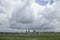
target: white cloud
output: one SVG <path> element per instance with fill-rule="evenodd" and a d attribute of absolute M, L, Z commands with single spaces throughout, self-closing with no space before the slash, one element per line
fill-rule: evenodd
<path fill-rule="evenodd" d="M 57 1 L 55 1 L 55 3 L 53 5 L 50 6 L 50 5 L 43 6 L 38 4 L 38 3 L 35 2 L 35 0 L 23 0 L 23 1 L 22 0 L 2 0 L 3 4 L 1 4 L 0 9 L 1 9 L 1 7 L 4 7 L 2 8 L 4 10 L 3 14 L 0 14 L 0 23 L 2 23 L 3 25 L 0 25 L 0 28 L 2 28 L 2 29 L 0 29 L 0 31 L 4 31 L 4 30 L 7 31 L 6 29 L 10 29 L 8 31 L 10 30 L 10 31 L 17 31 L 19 28 L 40 28 L 41 29 L 41 31 L 47 31 L 48 30 L 48 31 L 60 31 L 60 30 L 57 29 L 60 29 L 60 27 L 59 27 L 60 25 L 59 24 L 60 24 L 60 14 L 59 14 L 60 11 L 59 8 L 60 8 L 59 2 L 60 3 L 60 1 L 57 0 Z M 12 23 L 12 25 L 17 24 L 14 26 L 9 27 L 10 25 L 9 23 Z M 14 15 L 12 16 L 12 15 Z M 18 21 L 16 22 L 16 21 Z M 4 29 L 4 28 L 6 28 Z M 11 20 L 10 19 L 11 19 Z M 3 20 L 3 21 L 2 21 Z M 10 20 L 10 21 L 9 20 Z M 3 23 L 4 23 L 4 24 Z M 12 29 L 11 29 L 12 28 Z"/>

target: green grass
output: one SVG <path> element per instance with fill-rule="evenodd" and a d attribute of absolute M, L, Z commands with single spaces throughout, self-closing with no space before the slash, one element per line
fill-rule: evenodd
<path fill-rule="evenodd" d="M 60 34 L 0 34 L 0 40 L 60 40 Z"/>

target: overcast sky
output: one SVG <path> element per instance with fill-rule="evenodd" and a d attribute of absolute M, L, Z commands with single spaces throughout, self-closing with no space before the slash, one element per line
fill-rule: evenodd
<path fill-rule="evenodd" d="M 25 29 L 23 28 L 27 28 L 30 29 L 28 28 L 32 29 L 31 28 L 35 29 L 39 31 L 49 31 L 60 32 L 60 0 L 0 0 L 0 32 L 19 32 L 23 31 L 26 32 L 24 31 Z M 20 30 L 23 29 L 24 29 L 24 30 Z"/>

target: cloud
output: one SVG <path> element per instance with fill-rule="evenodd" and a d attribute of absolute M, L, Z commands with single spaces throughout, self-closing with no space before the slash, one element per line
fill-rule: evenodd
<path fill-rule="evenodd" d="M 0 18 L 0 21 L 2 21 L 2 22 L 0 22 L 1 24 L 3 24 L 3 25 L 0 25 L 0 28 L 2 28 L 2 29 L 0 29 L 0 31 L 7 31 L 8 30 L 8 31 L 13 32 L 13 31 L 16 31 L 17 32 L 17 30 L 19 30 L 18 32 L 21 31 L 20 29 L 25 29 L 25 28 L 28 28 L 28 29 L 35 29 L 37 31 L 38 30 L 38 31 L 54 31 L 54 32 L 58 32 L 59 31 L 60 32 L 59 28 L 60 29 L 60 27 L 59 27 L 60 25 L 59 25 L 60 24 L 60 14 L 59 13 L 60 13 L 59 7 L 60 8 L 60 5 L 59 5 L 60 1 L 55 0 L 55 3 L 53 3 L 52 5 L 47 4 L 46 6 L 43 6 L 37 3 L 37 4 L 35 0 L 23 0 L 23 1 L 19 0 L 18 1 L 17 0 L 9 0 L 9 1 L 6 0 L 5 1 L 3 0 L 3 2 L 4 4 L 3 5 L 1 4 L 3 8 L 2 9 L 4 9 L 4 12 L 3 12 L 4 14 L 0 14 L 1 16 L 0 16 L 1 18 Z M 4 29 L 4 28 L 6 28 Z M 1 6 L 0 7 L 1 7 Z M 0 8 L 1 9 L 1 8 Z M 3 20 L 3 21 L 2 21 Z M 7 30 L 6 29 L 7 29 Z"/>

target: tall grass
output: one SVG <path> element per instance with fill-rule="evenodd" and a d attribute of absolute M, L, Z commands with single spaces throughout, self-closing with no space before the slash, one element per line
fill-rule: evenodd
<path fill-rule="evenodd" d="M 0 34 L 0 40 L 60 40 L 60 34 Z"/>

